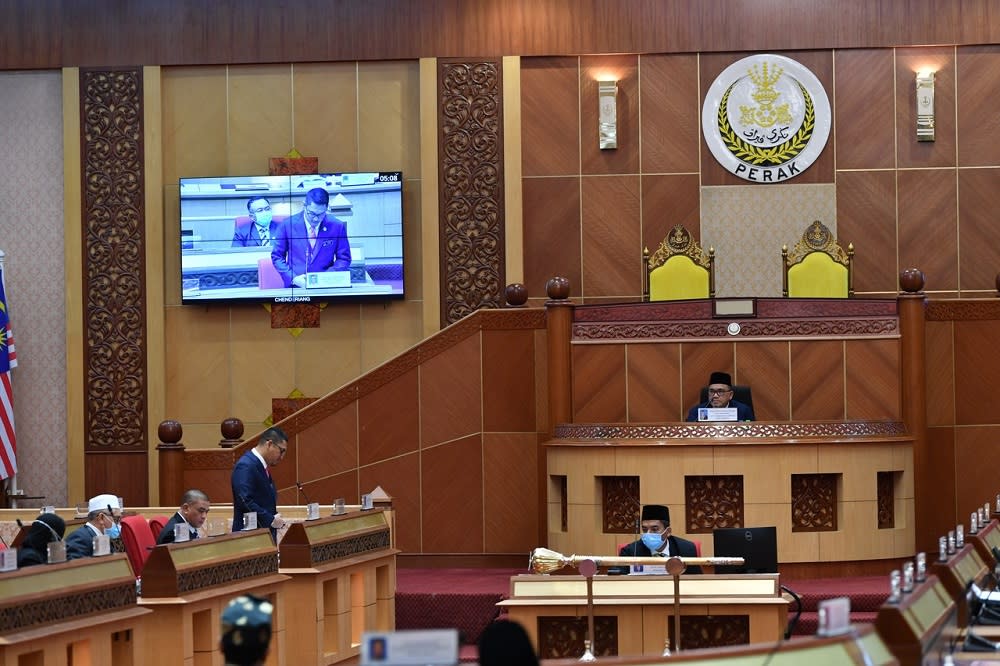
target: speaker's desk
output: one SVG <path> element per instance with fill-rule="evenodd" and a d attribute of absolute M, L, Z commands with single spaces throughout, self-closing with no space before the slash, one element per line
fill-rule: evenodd
<path fill-rule="evenodd" d="M 150 663 L 137 653 L 143 644 L 146 617 L 151 612 L 136 605 L 135 577 L 124 553 L 110 556 L 80 559 L 54 565 L 40 565 L 0 574 L 0 666 L 34 666 L 71 664 L 75 666 L 129 666 Z"/>
<path fill-rule="evenodd" d="M 392 548 L 388 514 L 383 510 L 361 511 L 293 524 L 280 542 L 281 573 L 289 576 L 285 593 L 286 651 L 288 664 L 333 664 L 358 656 L 361 634 L 366 631 L 392 631 L 395 627 L 396 549 Z"/>
<path fill-rule="evenodd" d="M 145 645 L 145 664 L 196 666 L 222 666 L 223 660 L 219 648 L 222 612 L 232 598 L 248 593 L 269 600 L 274 606 L 271 643 L 267 664 L 271 666 L 285 666 L 285 611 L 284 586 L 289 577 L 278 573 L 278 553 L 267 528 L 155 547 L 143 570 L 141 606 L 153 611 Z"/>
<path fill-rule="evenodd" d="M 782 636 L 786 625 L 788 604 L 781 594 L 777 574 L 754 574 L 750 575 L 683 575 L 680 580 L 681 612 L 681 648 L 686 649 L 778 641 Z M 600 655 L 657 655 L 662 653 L 672 627 L 674 580 L 669 576 L 617 576 L 597 575 L 592 579 L 596 638 L 594 652 Z M 586 577 L 576 575 L 521 575 L 512 577 L 510 598 L 498 604 L 507 610 L 510 618 L 523 624 L 542 658 L 580 656 L 587 623 Z"/>

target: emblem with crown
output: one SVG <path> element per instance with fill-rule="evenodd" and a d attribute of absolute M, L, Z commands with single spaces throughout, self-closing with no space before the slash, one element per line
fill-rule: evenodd
<path fill-rule="evenodd" d="M 774 89 L 774 84 L 780 80 L 784 73 L 784 69 L 779 66 L 769 68 L 769 63 L 765 62 L 759 66 L 755 64 L 748 72 L 748 76 L 756 87 L 750 96 L 758 103 L 758 106 L 740 105 L 741 117 L 740 122 L 745 125 L 755 124 L 763 128 L 769 128 L 779 123 L 786 124 L 793 120 L 787 103 L 774 108 L 774 104 L 781 94 Z"/>

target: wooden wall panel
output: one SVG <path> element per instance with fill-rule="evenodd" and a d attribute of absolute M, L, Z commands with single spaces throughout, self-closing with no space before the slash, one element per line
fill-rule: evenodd
<path fill-rule="evenodd" d="M 736 356 L 736 373 L 734 381 L 740 384 L 748 384 L 752 391 L 756 419 L 776 421 L 788 420 L 790 416 L 790 391 L 789 344 L 783 341 L 759 342 L 744 342 L 735 346 Z"/>
<path fill-rule="evenodd" d="M 835 93 L 836 103 L 834 115 L 837 139 L 837 169 L 878 169 L 895 167 L 895 157 L 892 151 L 885 150 L 885 146 L 892 144 L 894 139 L 894 86 L 893 53 L 889 49 L 867 50 L 835 51 L 834 58 L 836 72 Z"/>
<path fill-rule="evenodd" d="M 580 81 L 578 58 L 559 58 L 531 58 L 521 60 L 521 141 L 528 149 L 522 151 L 522 173 L 523 177 L 578 174 L 580 161 L 580 117 L 579 113 Z"/>
<path fill-rule="evenodd" d="M 698 58 L 694 55 L 651 55 L 640 57 L 639 62 L 641 118 L 641 168 L 644 173 L 693 173 L 698 171 L 698 151 L 701 123 L 698 84 Z"/>
<path fill-rule="evenodd" d="M 121 452 L 87 453 L 84 477 L 86 496 L 82 498 L 70 498 L 71 502 L 84 501 L 88 498 L 100 494 L 109 493 L 123 498 L 125 508 L 148 505 L 148 467 L 147 454 L 143 452 Z"/>
<path fill-rule="evenodd" d="M 960 287 L 963 292 L 974 290 L 986 291 L 988 295 L 996 295 L 996 280 L 1000 266 L 1000 245 L 997 241 L 996 214 L 1000 207 L 1000 169 L 960 169 L 958 173 L 959 213 L 959 227 Z"/>
<path fill-rule="evenodd" d="M 845 392 L 844 343 L 839 341 L 817 341 L 805 342 L 793 341 L 790 349 L 792 409 L 791 418 L 797 421 L 808 420 L 841 419 L 845 418 Z"/>
<path fill-rule="evenodd" d="M 555 276 L 561 276 L 569 279 L 571 296 L 575 298 L 580 295 L 582 270 L 581 237 L 581 212 L 580 179 L 576 177 L 562 178 L 527 178 L 522 181 L 524 240 L 525 283 L 530 297 L 545 297 L 545 286 L 548 280 Z"/>
<path fill-rule="evenodd" d="M 537 430 L 534 367 L 535 347 L 533 331 L 484 331 L 482 338 L 482 391 L 483 431 L 488 432 L 533 432 Z"/>
<path fill-rule="evenodd" d="M 420 447 L 425 448 L 483 431 L 482 397 L 483 391 L 481 340 L 480 336 L 470 336 L 424 362 L 420 368 L 419 395 L 429 397 L 420 401 Z M 431 396 L 449 395 L 449 399 L 435 399 Z"/>
<path fill-rule="evenodd" d="M 995 353 L 1000 345 L 1000 321 L 955 321 L 954 326 L 954 357 L 956 382 L 955 389 L 956 425 L 1000 424 L 1000 401 L 991 398 L 990 394 L 1000 373 L 1000 357 Z"/>
<path fill-rule="evenodd" d="M 954 322 L 928 322 L 925 331 L 926 376 L 933 379 L 927 382 L 927 427 L 955 424 L 955 362 L 953 342 L 954 338 Z"/>
<path fill-rule="evenodd" d="M 507 552 L 523 552 L 525 544 L 537 543 L 538 522 L 545 517 L 538 512 L 539 501 L 539 485 L 531 475 L 511 472 L 518 469 L 536 469 L 538 453 L 534 435 L 530 433 L 484 433 L 483 444 L 483 466 L 485 553 Z"/>
<path fill-rule="evenodd" d="M 994 4 L 989 0 L 940 1 L 846 0 L 837 3 L 815 0 L 798 2 L 793 12 L 778 4 L 763 12 L 759 4 L 714 0 L 669 3 L 658 0 L 633 0 L 623 7 L 619 0 L 494 0 L 472 3 L 463 0 L 375 1 L 360 3 L 301 0 L 293 6 L 261 0 L 174 1 L 136 0 L 103 12 L 74 0 L 54 0 L 44 3 L 19 0 L 0 5 L 0 60 L 9 70 L 84 65 L 309 62 L 332 60 L 407 59 L 444 54 L 460 57 L 496 57 L 509 54 L 542 55 L 583 53 L 741 51 L 868 47 L 901 44 L 972 44 L 1000 42 Z"/>
<path fill-rule="evenodd" d="M 613 345 L 574 345 L 572 349 L 573 415 L 573 422 L 622 422 L 626 420 L 626 404 L 625 395 L 626 383 L 625 360 L 625 346 L 620 344 Z"/>
<path fill-rule="evenodd" d="M 854 267 L 854 284 L 855 294 L 874 293 L 890 295 L 897 293 L 899 270 L 897 255 L 896 197 L 896 176 L 894 171 L 839 171 L 837 175 L 837 236 L 843 247 L 852 242 L 855 246 Z"/>
<path fill-rule="evenodd" d="M 483 548 L 485 523 L 483 484 L 483 442 L 481 433 L 426 450 L 422 454 L 421 474 L 422 490 L 422 545 L 425 551 L 442 553 L 481 552 Z M 441 516 L 448 516 L 448 520 L 441 520 Z"/>
<path fill-rule="evenodd" d="M 900 359 L 899 340 L 847 340 L 845 346 L 846 418 L 850 420 L 901 420 L 900 369 Z"/>
<path fill-rule="evenodd" d="M 1000 86 L 1000 47 L 993 45 L 962 48 L 957 49 L 957 79 L 961 87 L 961 94 L 957 120 L 958 162 L 960 166 L 985 166 L 1000 164 L 1000 143 L 996 139 L 1000 130 L 1000 119 L 993 109 L 994 93 Z"/>
<path fill-rule="evenodd" d="M 582 258 L 582 283 L 578 292 L 586 298 L 608 296 L 624 299 L 635 294 L 640 275 L 641 254 L 639 220 L 639 178 L 635 176 L 606 176 L 602 177 L 585 177 L 582 182 Z"/>
<path fill-rule="evenodd" d="M 680 394 L 680 345 L 675 343 L 654 343 L 650 344 L 632 344 L 626 346 L 627 380 L 627 421 L 632 422 L 666 422 L 684 420 L 688 406 L 685 401 L 689 398 Z"/>
<path fill-rule="evenodd" d="M 995 461 L 996 457 L 997 440 L 1000 435 L 1000 426 L 995 421 L 990 425 L 956 428 L 954 432 L 955 441 L 954 462 L 955 473 L 961 480 L 955 491 L 957 522 L 967 522 L 971 511 L 988 501 L 993 508 L 996 494 L 1000 485 L 997 480 Z"/>
<path fill-rule="evenodd" d="M 927 170 L 910 170 L 898 172 L 898 222 L 899 262 L 901 270 L 910 267 L 919 267 L 926 276 L 925 291 L 952 292 L 958 287 L 957 224 L 957 199 L 955 169 L 932 169 Z"/>
<path fill-rule="evenodd" d="M 955 105 L 956 97 L 955 58 L 954 49 L 950 47 L 916 47 L 896 49 L 896 114 L 897 163 L 900 168 L 917 167 L 939 167 L 956 165 L 955 147 L 956 143 Z M 926 69 L 935 71 L 935 140 L 931 142 L 918 142 L 916 138 L 916 106 L 915 73 Z"/>
<path fill-rule="evenodd" d="M 683 224 L 700 243 L 700 198 L 699 175 L 693 174 L 659 175 L 642 175 L 641 180 L 641 206 L 642 246 L 654 252 L 676 224 Z M 638 263 L 642 257 L 636 257 Z M 704 246 L 706 253 L 709 248 Z"/>
<path fill-rule="evenodd" d="M 367 395 L 361 397 L 358 402 L 359 444 L 361 465 L 415 451 L 419 446 L 418 370 L 412 369 Z"/>

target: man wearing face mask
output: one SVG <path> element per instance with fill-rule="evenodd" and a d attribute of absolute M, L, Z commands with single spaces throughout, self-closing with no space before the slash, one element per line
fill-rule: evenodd
<path fill-rule="evenodd" d="M 120 527 L 121 507 L 117 496 L 110 494 L 103 494 L 91 498 L 88 503 L 88 522 L 71 533 L 66 540 L 66 556 L 68 560 L 93 556 L 93 538 L 98 535 L 107 535 L 110 539 L 120 538 Z"/>
<path fill-rule="evenodd" d="M 268 199 L 259 196 L 250 198 L 247 203 L 249 222 L 237 220 L 232 241 L 232 247 L 270 247 L 277 234 L 280 222 L 273 221 L 272 209 Z"/>
<path fill-rule="evenodd" d="M 640 523 L 641 529 L 641 539 L 621 548 L 619 555 L 627 557 L 648 557 L 657 556 L 666 558 L 675 556 L 684 557 L 697 557 L 697 551 L 694 542 L 671 535 L 669 508 L 661 505 L 647 505 L 642 508 Z M 629 573 L 629 566 L 623 567 L 612 567 L 608 573 L 623 574 Z M 688 566 L 684 572 L 688 574 L 701 574 L 700 566 Z"/>

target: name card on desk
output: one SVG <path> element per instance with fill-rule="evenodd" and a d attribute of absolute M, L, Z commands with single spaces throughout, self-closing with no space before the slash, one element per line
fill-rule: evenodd
<path fill-rule="evenodd" d="M 735 408 L 698 408 L 698 422 L 734 422 L 738 420 L 738 410 Z"/>
<path fill-rule="evenodd" d="M 58 542 L 51 542 L 47 544 L 47 563 L 52 564 L 61 563 L 66 561 L 66 551 L 65 542 L 60 541 Z"/>
<path fill-rule="evenodd" d="M 307 515 L 305 520 L 318 520 L 320 517 L 320 511 L 318 503 L 310 503 L 306 505 Z"/>
<path fill-rule="evenodd" d="M 429 630 L 408 630 L 384 633 L 362 633 L 360 663 L 364 666 L 383 664 L 391 664 L 395 666 L 450 666 L 458 663 L 458 631 L 454 629 L 433 629 Z"/>
<path fill-rule="evenodd" d="M 93 536 L 93 556 L 106 556 L 111 554 L 110 539 L 108 535 L 102 534 Z"/>
<path fill-rule="evenodd" d="M 668 575 L 665 565 L 650 564 L 638 565 L 632 564 L 634 565 L 630 565 L 630 569 L 629 573 L 633 575 Z"/>
<path fill-rule="evenodd" d="M 0 551 L 0 572 L 14 571 L 17 567 L 17 548 L 10 548 Z"/>

